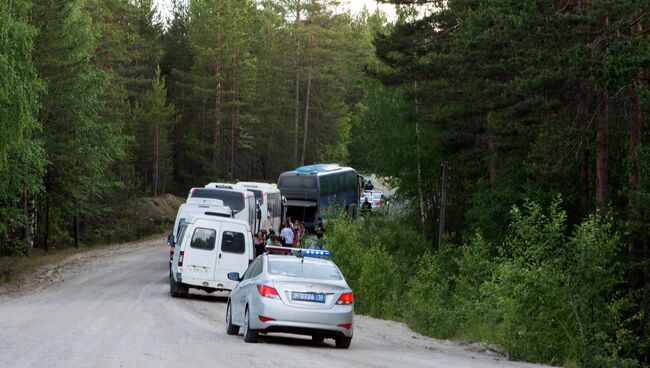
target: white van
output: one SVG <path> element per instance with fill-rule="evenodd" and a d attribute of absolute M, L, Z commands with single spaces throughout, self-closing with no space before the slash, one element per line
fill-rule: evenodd
<path fill-rule="evenodd" d="M 209 293 L 216 291 L 230 291 L 237 284 L 226 276 L 231 272 L 244 273 L 253 259 L 254 251 L 249 225 L 241 220 L 200 215 L 185 220 L 181 225 L 172 261 L 170 280 L 170 293 L 174 297 L 187 295 L 189 288 L 201 289 Z"/>
<path fill-rule="evenodd" d="M 233 218 L 233 212 L 231 208 L 227 206 L 225 206 L 223 201 L 218 199 L 202 198 L 189 198 L 184 204 L 179 207 L 176 217 L 172 234 L 175 238 L 178 234 L 178 232 L 180 223 L 185 219 L 199 215 L 214 216 L 218 217 Z"/>
<path fill-rule="evenodd" d="M 281 229 L 282 222 L 285 217 L 286 200 L 283 198 L 279 189 L 273 185 L 268 183 L 250 182 L 238 182 L 236 185 L 243 187 L 254 194 L 256 201 L 260 208 L 261 225 L 260 229 L 268 230 L 273 229 L 277 234 Z"/>
<path fill-rule="evenodd" d="M 168 237 L 167 242 L 170 247 L 170 255 L 169 264 L 171 273 L 171 267 L 173 255 L 181 226 L 186 220 L 199 215 L 211 216 L 227 218 L 233 218 L 233 211 L 228 207 L 224 205 L 223 201 L 217 199 L 197 198 L 190 198 L 187 202 L 179 207 L 172 231 Z"/>
<path fill-rule="evenodd" d="M 226 206 L 228 206 L 233 210 L 234 218 L 247 221 L 251 228 L 251 234 L 253 235 L 260 229 L 261 215 L 253 194 L 249 192 L 245 188 L 234 185 L 236 184 L 215 183 L 211 183 L 202 188 L 193 188 L 190 192 L 188 198 L 210 198 L 222 200 Z"/>

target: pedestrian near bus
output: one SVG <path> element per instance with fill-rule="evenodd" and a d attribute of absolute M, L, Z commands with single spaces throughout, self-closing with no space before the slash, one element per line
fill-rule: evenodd
<path fill-rule="evenodd" d="M 317 235 L 317 239 L 322 239 L 324 236 L 325 231 L 323 219 L 320 217 L 318 217 L 317 222 L 315 229 L 316 235 Z"/>
<path fill-rule="evenodd" d="M 280 234 L 280 235 L 283 239 L 283 246 L 290 247 L 292 246 L 294 238 L 294 234 L 290 222 L 286 222 Z"/>
<path fill-rule="evenodd" d="M 260 230 L 257 234 L 256 238 L 255 239 L 255 258 L 263 253 L 264 253 L 266 240 L 265 239 L 264 232 Z"/>

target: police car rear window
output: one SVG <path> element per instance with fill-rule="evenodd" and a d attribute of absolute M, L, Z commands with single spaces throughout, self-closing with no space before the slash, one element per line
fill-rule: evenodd
<path fill-rule="evenodd" d="M 190 246 L 191 248 L 207 250 L 213 250 L 215 246 L 216 235 L 216 231 L 212 229 L 200 228 L 196 228 L 193 234 Z"/>
<path fill-rule="evenodd" d="M 280 261 L 274 260 L 269 260 L 268 265 L 269 274 L 300 278 L 326 280 L 342 280 L 342 276 L 338 270 L 334 266 L 327 264 L 317 264 L 309 263 Z"/>

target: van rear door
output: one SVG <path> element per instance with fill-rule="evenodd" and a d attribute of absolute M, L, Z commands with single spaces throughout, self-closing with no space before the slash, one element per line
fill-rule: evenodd
<path fill-rule="evenodd" d="M 229 224 L 222 224 L 220 236 L 217 264 L 214 275 L 215 281 L 228 281 L 227 274 L 231 272 L 237 272 L 242 276 L 248 267 L 250 258 L 252 260 L 252 242 L 249 231 L 243 225 Z"/>
<path fill-rule="evenodd" d="M 217 245 L 217 239 L 220 229 L 220 223 L 212 221 L 197 221 L 195 225 L 191 230 L 192 232 L 189 239 L 189 243 L 184 249 L 184 261 L 183 278 L 192 278 L 202 280 L 211 280 L 214 273 L 215 260 L 218 252 Z"/>

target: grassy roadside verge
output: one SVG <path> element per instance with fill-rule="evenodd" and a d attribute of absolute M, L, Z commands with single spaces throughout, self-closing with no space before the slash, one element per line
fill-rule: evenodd
<path fill-rule="evenodd" d="M 0 286 L 7 284 L 14 285 L 18 283 L 32 272 L 50 264 L 55 264 L 80 253 L 107 248 L 127 242 L 138 240 L 145 240 L 152 236 L 166 232 L 172 226 L 178 207 L 184 201 L 180 198 L 168 194 L 153 198 L 138 198 L 115 206 L 113 210 L 104 217 L 102 223 L 89 224 L 90 232 L 80 248 L 66 247 L 53 248 L 47 251 L 37 248 L 33 249 L 31 257 L 17 256 L 8 256 L 0 257 Z"/>

